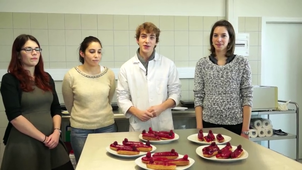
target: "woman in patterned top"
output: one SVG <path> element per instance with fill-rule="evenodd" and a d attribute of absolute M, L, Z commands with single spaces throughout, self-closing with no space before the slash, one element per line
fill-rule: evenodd
<path fill-rule="evenodd" d="M 220 20 L 215 23 L 211 30 L 210 37 L 211 52 L 210 56 L 201 58 L 196 65 L 194 83 L 194 100 L 196 117 L 197 129 L 216 127 L 222 127 L 246 138 L 248 138 L 248 133 L 250 121 L 252 100 L 251 70 L 247 59 L 242 56 L 234 55 L 235 43 L 235 33 L 232 25 L 227 20 Z"/>

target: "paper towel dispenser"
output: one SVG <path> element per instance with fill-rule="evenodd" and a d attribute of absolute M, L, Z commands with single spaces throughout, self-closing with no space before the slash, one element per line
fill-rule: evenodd
<path fill-rule="evenodd" d="M 273 110 L 277 110 L 278 106 L 278 88 L 274 86 L 253 86 L 253 105 L 252 110 L 254 111 Z"/>

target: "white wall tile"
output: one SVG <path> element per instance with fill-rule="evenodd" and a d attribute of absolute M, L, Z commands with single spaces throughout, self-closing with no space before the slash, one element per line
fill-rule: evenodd
<path fill-rule="evenodd" d="M 101 62 L 114 62 L 115 60 L 115 53 L 114 46 L 105 46 L 104 48 L 103 46 L 102 53 L 102 57 Z M 127 54 L 123 54 L 125 55 L 125 58 L 127 58 Z"/>
<path fill-rule="evenodd" d="M 159 29 L 163 31 L 166 30 L 170 30 L 168 31 L 174 30 L 174 17 L 172 16 L 160 16 L 160 25 L 157 27 L 161 28 Z"/>
<path fill-rule="evenodd" d="M 18 28 L 16 29 L 20 28 L 22 29 L 26 28 L 30 28 L 30 14 L 28 13 L 13 13 L 13 28 Z"/>
<path fill-rule="evenodd" d="M 161 55 L 163 55 L 168 58 L 172 60 L 173 62 L 174 60 L 174 50 L 175 50 L 174 46 L 162 46 L 161 45 L 160 50 Z"/>
<path fill-rule="evenodd" d="M 190 31 L 189 34 L 189 45 L 198 46 L 202 46 L 203 44 L 203 35 L 204 37 L 203 31 Z"/>
<path fill-rule="evenodd" d="M 203 48 L 200 46 L 189 46 L 189 59 L 190 61 L 194 61 L 196 62 L 201 58 L 201 54 L 203 54 Z"/>
<path fill-rule="evenodd" d="M 113 19 L 113 15 L 98 15 L 98 29 L 101 30 L 113 30 L 113 24 L 114 26 L 113 22 L 114 21 Z"/>
<path fill-rule="evenodd" d="M 30 25 L 31 29 L 47 29 L 48 27 L 48 18 L 47 14 L 37 13 L 33 13 L 31 14 L 30 15 Z"/>
<path fill-rule="evenodd" d="M 203 30 L 203 17 L 197 16 L 190 16 L 189 19 L 189 30 L 199 30 L 197 31 Z"/>
<path fill-rule="evenodd" d="M 210 31 L 204 31 L 203 34 L 203 45 L 205 45 L 209 46 L 210 44 Z"/>
<path fill-rule="evenodd" d="M 42 49 L 42 53 L 41 53 L 43 60 L 43 62 L 48 62 L 49 60 L 49 46 L 41 46 Z"/>
<path fill-rule="evenodd" d="M 189 67 L 189 62 L 187 61 L 175 61 L 175 64 L 177 68 L 180 67 Z"/>
<path fill-rule="evenodd" d="M 252 74 L 257 75 L 258 73 L 258 61 L 249 61 L 249 63 L 251 67 Z"/>
<path fill-rule="evenodd" d="M 15 38 L 13 36 L 13 30 L 11 29 L 0 29 L 0 36 L 1 42 L 0 40 L 0 45 L 10 45 L 10 46 L 12 45 Z"/>
<path fill-rule="evenodd" d="M 87 37 L 89 36 L 93 36 L 98 37 L 98 31 L 96 30 L 82 30 L 82 40 Z M 80 44 L 82 42 L 81 40 Z"/>
<path fill-rule="evenodd" d="M 96 29 L 94 30 L 98 29 L 97 16 L 98 15 L 86 14 L 82 14 L 81 17 L 81 21 L 82 29 L 87 30 L 85 29 L 89 30 L 93 30 Z"/>
<path fill-rule="evenodd" d="M 66 59 L 65 46 L 49 46 L 49 61 L 51 62 L 55 62 L 53 61 L 59 62 L 59 61 L 65 64 Z M 62 65 L 64 64 L 59 64 Z M 63 68 L 65 68 L 64 66 Z M 50 66 L 51 68 L 51 65 Z"/>
<path fill-rule="evenodd" d="M 49 45 L 59 46 L 58 45 L 64 46 L 65 44 L 65 31 L 63 30 L 50 30 L 48 31 L 49 39 Z"/>
<path fill-rule="evenodd" d="M 81 30 L 65 30 L 65 36 L 66 40 L 65 44 L 68 45 L 79 45 L 82 41 Z"/>
<path fill-rule="evenodd" d="M 80 61 L 70 61 L 66 63 L 66 68 L 69 69 L 70 69 L 76 66 L 81 65 Z"/>
<path fill-rule="evenodd" d="M 189 43 L 188 42 L 189 40 L 188 31 L 175 31 L 175 36 L 174 34 L 175 38 L 175 44 L 176 46 L 180 46 L 185 45 L 186 47 Z"/>
<path fill-rule="evenodd" d="M 188 46 L 178 46 L 176 47 L 175 48 L 175 61 L 188 61 L 189 59 L 189 50 Z"/>
<path fill-rule="evenodd" d="M 257 32 L 246 32 L 250 34 L 250 45 L 253 46 L 259 45 L 259 33 Z"/>
<path fill-rule="evenodd" d="M 259 50 L 258 46 L 250 46 L 249 49 L 249 56 L 247 58 L 250 60 L 259 60 L 260 56 L 259 58 L 258 51 Z"/>
<path fill-rule="evenodd" d="M 162 31 L 160 36 L 159 39 L 159 45 L 166 45 L 164 46 L 169 45 L 174 45 L 175 41 L 175 38 L 174 31 Z"/>
<path fill-rule="evenodd" d="M 5 62 L 9 62 L 11 59 L 11 50 L 12 46 L 10 45 L 11 46 L 7 45 L 1 45 L 0 48 L 1 54 L 0 61 L 3 62 L 3 61 Z"/>
<path fill-rule="evenodd" d="M 175 23 L 175 30 L 177 30 L 188 31 L 189 25 L 189 17 L 187 16 L 176 16 L 174 17 Z"/>
<path fill-rule="evenodd" d="M 13 14 L 9 12 L 0 12 L 0 22 L 1 20 L 0 24 L 0 28 L 13 28 Z"/>
<path fill-rule="evenodd" d="M 68 61 L 67 63 L 71 62 L 69 61 L 79 62 L 79 45 L 70 45 L 72 46 L 67 46 L 65 47 L 66 57 L 66 61 Z"/>
<path fill-rule="evenodd" d="M 114 30 L 128 30 L 129 26 L 129 21 L 128 16 L 115 15 L 114 18 Z"/>
<path fill-rule="evenodd" d="M 259 31 L 259 17 L 246 17 L 245 24 L 245 31 L 251 32 L 254 31 Z"/>
<path fill-rule="evenodd" d="M 65 21 L 64 14 L 48 14 L 48 29 L 64 29 L 65 27 Z"/>
<path fill-rule="evenodd" d="M 51 61 L 50 63 L 49 61 L 49 68 L 53 69 L 66 68 L 66 63 L 64 62 Z"/>
<path fill-rule="evenodd" d="M 112 31 L 106 30 L 98 30 L 98 38 L 99 38 L 101 42 L 104 47 L 106 46 L 110 46 L 114 44 L 113 35 L 113 31 L 111 30 Z"/>
<path fill-rule="evenodd" d="M 132 31 L 134 35 L 136 28 L 140 25 L 145 22 L 145 18 L 142 14 L 141 16 L 129 16 L 129 30 L 133 30 Z"/>
<path fill-rule="evenodd" d="M 65 25 L 65 29 L 81 29 L 81 15 L 79 14 L 66 14 L 64 15 L 65 19 L 64 17 L 65 23 L 64 21 Z"/>
<path fill-rule="evenodd" d="M 114 45 L 118 45 L 116 46 L 123 45 L 129 45 L 129 32 L 127 31 L 114 31 Z"/>
<path fill-rule="evenodd" d="M 22 34 L 31 34 L 31 29 L 24 29 L 19 28 L 12 30 L 14 31 L 13 36 L 16 37 Z"/>
<path fill-rule="evenodd" d="M 48 31 L 49 30 L 43 29 L 33 29 L 35 30 L 31 30 L 31 35 L 33 35 L 39 42 L 42 47 L 47 45 L 49 44 Z"/>
<path fill-rule="evenodd" d="M 218 17 L 214 17 L 206 16 L 208 17 L 204 17 L 204 19 L 203 30 L 207 31 L 211 31 L 212 27 L 215 23 L 217 20 L 218 22 Z"/>
<path fill-rule="evenodd" d="M 160 17 L 158 16 L 145 16 L 145 22 L 151 22 L 157 26 L 158 28 L 160 24 Z"/>
<path fill-rule="evenodd" d="M 129 46 L 116 46 L 114 47 L 115 59 L 114 57 L 115 61 L 120 62 L 126 62 L 129 58 Z"/>
<path fill-rule="evenodd" d="M 238 17 L 238 32 L 240 32 L 244 33 L 246 31 L 245 26 L 246 25 L 245 22 L 245 17 Z"/>

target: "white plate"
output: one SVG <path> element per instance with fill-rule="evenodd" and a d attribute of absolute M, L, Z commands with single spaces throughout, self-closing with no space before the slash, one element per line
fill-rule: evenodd
<path fill-rule="evenodd" d="M 224 142 L 219 143 L 216 138 L 217 133 L 216 135 L 214 132 L 215 140 L 215 141 L 208 142 L 204 141 L 199 141 L 198 138 L 198 134 L 193 134 L 187 137 L 188 140 L 196 143 L 205 144 L 209 144 L 213 142 L 216 142 L 217 145 L 224 144 L 230 141 L 231 139 L 231 137 L 226 135 L 222 135 L 224 138 L 225 139 Z M 209 134 L 207 133 L 203 133 L 204 136 L 206 136 Z"/>
<path fill-rule="evenodd" d="M 243 149 L 244 151 L 242 156 L 238 158 L 230 159 L 231 158 L 227 159 L 217 159 L 216 156 L 210 157 L 211 158 L 205 157 L 204 158 L 202 150 L 205 146 L 206 147 L 210 145 L 205 145 L 203 146 L 198 146 L 200 147 L 196 148 L 196 151 L 197 155 L 198 155 L 203 158 L 206 159 L 214 161 L 225 162 L 231 162 L 243 160 L 248 158 L 248 153 L 247 151 Z M 216 145 L 221 149 L 226 146 L 224 145 Z M 232 146 L 233 152 L 237 147 L 238 146 L 233 146 L 232 144 Z"/>
<path fill-rule="evenodd" d="M 150 143 L 168 143 L 179 139 L 179 135 L 175 133 L 173 134 L 175 135 L 174 139 L 161 140 L 155 141 L 157 140 L 149 140 Z M 148 141 L 142 138 L 142 134 L 140 134 L 139 137 L 140 140 L 146 141 Z"/>
<path fill-rule="evenodd" d="M 186 166 L 178 166 L 177 165 L 176 170 L 182 170 L 187 169 L 192 166 L 195 162 L 195 160 L 189 157 L 188 157 L 190 164 Z M 147 168 L 146 164 L 142 162 L 141 158 L 145 156 L 142 156 L 138 158 L 135 160 L 136 165 L 137 165 L 142 168 L 149 170 L 151 169 Z M 180 155 L 180 153 L 178 159 L 181 158 L 183 158 L 183 155 Z"/>
<path fill-rule="evenodd" d="M 189 109 L 186 107 L 175 107 L 171 109 L 176 110 L 177 110 L 181 111 Z"/>
<path fill-rule="evenodd" d="M 140 153 L 136 155 L 123 155 L 116 153 L 118 152 L 111 149 L 110 150 L 110 146 L 109 146 L 107 147 L 106 148 L 107 152 L 108 152 L 114 155 L 121 157 L 129 157 L 127 158 L 142 156 L 142 155 L 146 155 L 148 153 L 146 152 L 141 152 L 140 150 Z M 151 144 L 152 148 L 151 152 L 154 152 L 156 149 L 156 147 L 152 145 Z"/>

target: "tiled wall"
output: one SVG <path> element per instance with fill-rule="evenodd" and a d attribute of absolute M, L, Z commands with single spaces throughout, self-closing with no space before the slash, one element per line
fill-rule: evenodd
<path fill-rule="evenodd" d="M 15 37 L 22 33 L 32 34 L 38 39 L 43 50 L 43 57 L 45 64 L 45 68 L 55 69 L 58 68 L 70 68 L 80 64 L 78 61 L 78 48 L 83 38 L 90 35 L 96 36 L 103 42 L 103 56 L 101 64 L 111 68 L 118 68 L 127 60 L 133 56 L 138 47 L 134 38 L 136 26 L 146 21 L 152 22 L 161 29 L 161 35 L 156 50 L 160 53 L 171 59 L 175 62 L 177 67 L 195 67 L 196 62 L 201 58 L 209 54 L 209 36 L 211 27 L 215 21 L 222 19 L 221 17 L 183 16 L 150 16 L 118 15 L 60 14 L 20 13 L 0 13 L 0 49 L 1 53 L 0 62 L 0 69 L 6 69 L 10 60 L 11 47 Z M 249 58 L 253 74 L 253 84 L 260 84 L 260 74 L 261 18 L 239 17 L 239 32 L 246 33 L 250 33 L 250 54 Z M 182 99 L 193 99 L 193 79 L 181 79 L 182 85 Z M 0 136 L 2 139 L 7 123 L 4 107 L 1 99 L 0 104 Z M 61 88 L 62 82 L 56 81 L 56 87 L 60 102 L 63 102 Z M 1 164 L 4 148 L 1 142 L 0 153 L 0 166 Z"/>

